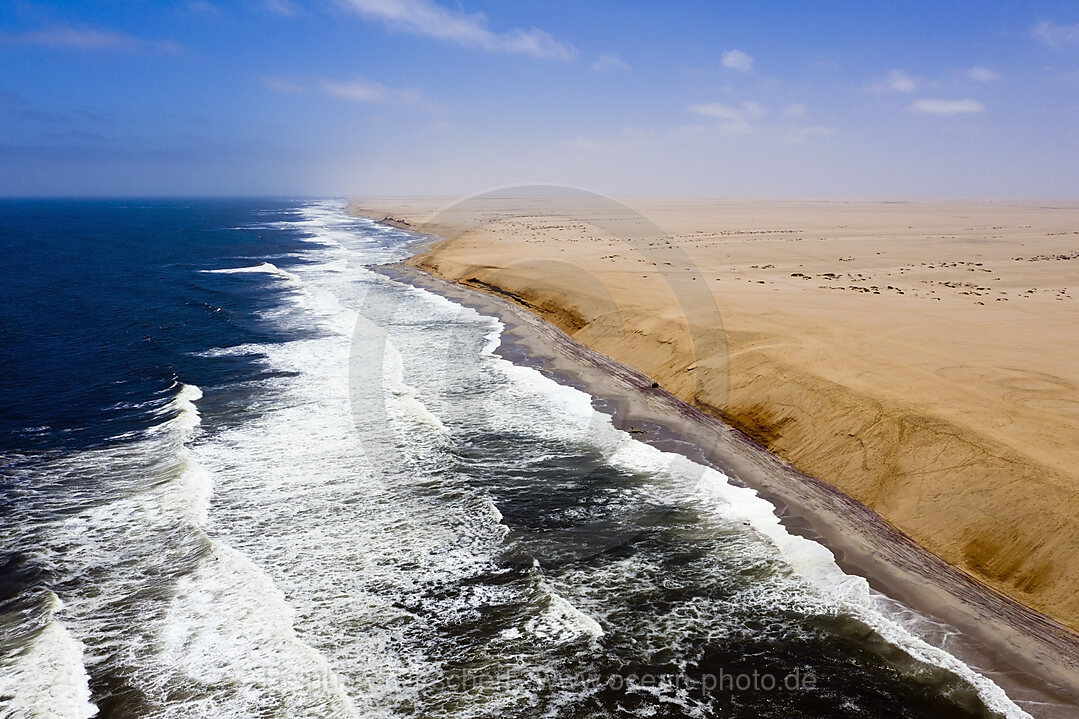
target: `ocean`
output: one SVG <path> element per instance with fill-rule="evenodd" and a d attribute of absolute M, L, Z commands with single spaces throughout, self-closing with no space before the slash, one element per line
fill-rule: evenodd
<path fill-rule="evenodd" d="M 616 428 L 586 394 L 500 357 L 500 321 L 379 273 L 376 266 L 406 259 L 417 236 L 346 214 L 343 200 L 1 201 L 0 234 L 6 265 L 0 289 L 0 372 L 3 396 L 0 459 L 0 717 L 1026 717 L 997 685 L 947 652 L 953 630 L 901 607 L 840 570 L 824 547 L 786 532 L 766 501 L 716 471 L 646 445 Z"/>

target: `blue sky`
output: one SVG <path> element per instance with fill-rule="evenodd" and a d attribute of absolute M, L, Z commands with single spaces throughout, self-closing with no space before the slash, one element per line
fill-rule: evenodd
<path fill-rule="evenodd" d="M 772 197 L 1076 197 L 1079 184 L 1079 4 L 1068 2 L 761 3 L 584 1 L 304 0 L 53 3 L 5 0 L 0 9 L 0 195 L 431 194 L 461 195 L 515 183 L 558 182 L 610 194 Z"/>

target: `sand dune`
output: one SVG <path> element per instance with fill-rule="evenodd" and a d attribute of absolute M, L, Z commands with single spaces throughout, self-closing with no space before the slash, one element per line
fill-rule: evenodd
<path fill-rule="evenodd" d="M 673 393 L 728 421 L 784 459 L 856 498 L 930 550 L 984 583 L 1079 630 L 1079 384 L 1079 205 L 1064 203 L 717 202 L 700 200 L 636 200 L 628 204 L 664 230 L 663 238 L 621 239 L 580 218 L 538 216 L 525 201 L 498 199 L 439 215 L 439 200 L 384 200 L 358 203 L 353 210 L 376 217 L 391 216 L 415 229 L 450 237 L 413 260 L 415 265 L 462 284 L 513 298 L 586 345 L 646 373 Z"/>

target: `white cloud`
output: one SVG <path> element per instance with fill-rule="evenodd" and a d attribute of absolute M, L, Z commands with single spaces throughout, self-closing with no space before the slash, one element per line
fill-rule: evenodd
<path fill-rule="evenodd" d="M 912 103 L 908 109 L 912 112 L 942 116 L 952 116 L 962 114 L 982 113 L 986 107 L 980 102 L 968 99 L 960 100 L 928 99 L 919 99 Z"/>
<path fill-rule="evenodd" d="M 751 72 L 754 61 L 752 57 L 740 50 L 734 49 L 723 53 L 721 59 L 721 63 L 724 67 L 742 72 Z"/>
<path fill-rule="evenodd" d="M 147 40 L 120 33 L 106 31 L 90 28 L 78 28 L 67 26 L 56 26 L 51 28 L 20 34 L 12 34 L 0 33 L 0 40 L 8 43 L 60 49 L 70 49 L 86 51 L 120 51 L 133 52 L 143 50 L 156 50 L 170 52 L 180 51 L 183 47 L 172 40 Z"/>
<path fill-rule="evenodd" d="M 738 106 L 725 105 L 717 102 L 699 104 L 688 107 L 689 111 L 704 116 L 727 120 L 733 120 L 762 117 L 766 112 L 766 108 L 756 102 L 748 101 Z"/>
<path fill-rule="evenodd" d="M 1079 44 L 1079 24 L 1067 25 L 1062 25 L 1050 22 L 1043 21 L 1036 24 L 1031 30 L 1031 35 L 1037 40 L 1050 47 L 1054 48 L 1068 44 Z"/>
<path fill-rule="evenodd" d="M 811 138 L 835 135 L 839 132 L 838 128 L 818 124 L 810 125 L 796 124 L 798 119 L 808 114 L 804 106 L 797 104 L 788 105 L 782 112 L 785 121 L 769 122 L 765 119 L 769 113 L 768 108 L 756 102 L 749 101 L 736 105 L 729 105 L 713 102 L 689 106 L 686 110 L 697 115 L 718 120 L 718 124 L 702 124 L 678 127 L 676 131 L 681 136 L 695 136 L 714 132 L 717 128 L 723 133 L 729 135 L 756 134 L 760 137 L 786 142 L 803 142 Z"/>
<path fill-rule="evenodd" d="M 380 83 L 360 78 L 344 81 L 325 78 L 319 78 L 318 87 L 323 94 L 341 99 L 358 102 L 373 103 L 385 103 L 400 97 L 397 92 Z"/>
<path fill-rule="evenodd" d="M 370 104 L 406 105 L 432 112 L 438 111 L 437 106 L 425 100 L 419 92 L 414 90 L 391 88 L 378 82 L 364 78 L 356 78 L 348 80 L 339 80 L 323 77 L 304 80 L 291 79 L 271 76 L 262 78 L 262 82 L 268 89 L 281 93 L 315 93 L 341 100 Z"/>
<path fill-rule="evenodd" d="M 970 81 L 982 83 L 992 82 L 1001 79 L 1001 75 L 995 71 L 983 66 L 974 66 L 968 68 L 951 70 L 947 75 L 948 81 L 942 78 L 934 79 L 929 79 L 913 76 L 901 70 L 896 69 L 890 71 L 867 87 L 869 91 L 878 94 L 898 93 L 909 94 L 919 91 L 938 89 L 952 83 L 963 81 Z"/>
<path fill-rule="evenodd" d="M 731 134 L 742 134 L 754 131 L 753 122 L 767 114 L 767 109 L 758 103 L 750 101 L 746 101 L 737 106 L 726 105 L 716 102 L 693 105 L 687 109 L 691 112 L 706 117 L 722 120 L 720 127 Z"/>
<path fill-rule="evenodd" d="M 621 58 L 615 54 L 601 54 L 591 66 L 592 70 L 600 72 L 615 70 L 629 70 L 629 65 Z"/>
<path fill-rule="evenodd" d="M 486 16 L 481 13 L 469 13 L 445 8 L 429 0 L 338 0 L 341 4 L 362 16 L 382 23 L 393 29 L 448 41 L 471 47 L 477 47 L 490 52 L 516 53 L 535 57 L 572 61 L 577 53 L 571 45 L 557 41 L 544 31 L 537 29 L 524 30 L 515 28 L 499 33 L 488 28 Z"/>
<path fill-rule="evenodd" d="M 963 71 L 962 75 L 968 79 L 978 82 L 990 82 L 998 80 L 1001 78 L 1000 74 L 982 66 L 974 66 Z"/>
<path fill-rule="evenodd" d="M 885 77 L 869 86 L 870 91 L 878 93 L 892 92 L 909 93 L 916 91 L 921 84 L 920 80 L 900 70 L 891 70 Z"/>

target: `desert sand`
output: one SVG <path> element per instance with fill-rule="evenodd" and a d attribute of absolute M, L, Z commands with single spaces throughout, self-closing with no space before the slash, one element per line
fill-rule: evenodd
<path fill-rule="evenodd" d="M 525 199 L 499 197 L 457 205 L 441 199 L 385 199 L 356 202 L 353 211 L 443 237 L 411 263 L 439 277 L 510 299 L 551 322 L 579 342 L 641 372 L 681 399 L 725 420 L 803 472 L 829 483 L 873 510 L 892 526 L 970 577 L 1078 631 L 1079 624 L 1079 316 L 1079 204 L 1059 202 L 777 202 L 634 199 L 625 203 L 661 230 L 653 234 L 637 221 L 618 223 L 572 206 L 561 218 Z"/>

